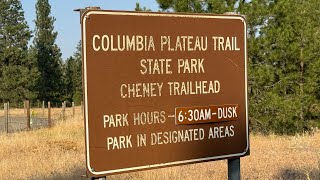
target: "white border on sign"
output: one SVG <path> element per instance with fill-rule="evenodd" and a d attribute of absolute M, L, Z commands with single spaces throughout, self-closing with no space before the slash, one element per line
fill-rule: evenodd
<path fill-rule="evenodd" d="M 181 164 L 192 163 L 202 161 L 207 161 L 217 159 L 221 159 L 242 156 L 248 151 L 249 145 L 248 122 L 248 117 L 247 82 L 247 46 L 246 48 L 247 32 L 246 23 L 244 18 L 240 16 L 223 16 L 205 15 L 175 14 L 168 14 L 146 13 L 124 12 L 97 11 L 90 11 L 82 16 L 83 19 L 82 24 L 82 39 L 83 47 L 84 79 L 85 101 L 85 117 L 86 133 L 86 157 L 87 167 L 90 172 L 95 175 L 111 174 L 112 173 L 137 170 L 151 168 L 159 167 L 176 165 Z M 179 161 L 166 163 L 157 164 L 142 166 L 127 168 L 111 170 L 98 172 L 92 171 L 92 167 L 90 166 L 89 145 L 89 140 L 88 117 L 88 108 L 87 85 L 87 71 L 86 66 L 87 68 L 86 59 L 86 21 L 91 14 L 105 15 L 109 15 L 142 16 L 152 16 L 175 17 L 199 18 L 218 19 L 236 19 L 241 20 L 244 25 L 244 36 L 245 58 L 245 90 L 246 112 L 246 136 L 247 144 L 246 149 L 242 152 L 234 154 L 230 154 L 218 156 L 210 157 L 195 159 Z"/>

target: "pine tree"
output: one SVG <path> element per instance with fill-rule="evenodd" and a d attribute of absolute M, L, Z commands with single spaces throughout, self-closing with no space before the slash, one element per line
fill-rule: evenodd
<path fill-rule="evenodd" d="M 140 5 L 141 4 L 137 2 L 136 4 L 135 11 L 142 11 L 149 12 L 152 10 L 145 7 L 141 8 Z"/>
<path fill-rule="evenodd" d="M 64 79 L 65 93 L 64 91 L 65 96 L 65 100 L 69 101 L 70 102 L 74 101 L 76 105 L 80 105 L 80 104 L 82 100 L 82 63 L 81 44 L 81 40 L 76 47 L 76 51 L 73 56 L 69 57 L 66 61 L 64 65 Z"/>
<path fill-rule="evenodd" d="M 28 51 L 28 42 L 31 37 L 31 32 L 24 18 L 24 14 L 20 0 L 8 0 L 6 1 L 1 1 L 0 4 L 0 73 L 0 99 L 3 101 L 8 101 L 16 103 L 25 99 L 35 99 L 37 94 L 35 93 L 34 88 L 38 75 L 36 66 L 36 62 L 29 56 Z"/>
<path fill-rule="evenodd" d="M 83 97 L 82 78 L 82 45 L 80 40 L 78 44 L 77 43 L 76 51 L 73 56 L 75 60 L 75 65 L 73 77 L 73 81 L 74 91 L 73 96 L 72 98 L 74 102 L 78 105 L 80 105 L 81 101 L 83 101 Z"/>
<path fill-rule="evenodd" d="M 54 31 L 54 24 L 55 18 L 50 15 L 51 7 L 48 0 L 38 0 L 36 4 L 35 37 L 33 43 L 33 47 L 35 58 L 37 59 L 38 67 L 40 74 L 41 75 L 37 84 L 37 89 L 39 93 L 39 98 L 40 100 L 56 102 L 61 100 L 63 92 L 62 69 L 61 70 L 62 63 L 60 50 L 56 44 L 55 41 L 57 37 L 57 32 Z"/>
<path fill-rule="evenodd" d="M 300 1 L 291 1 L 279 0 L 270 4 L 270 14 L 265 26 L 261 30 L 260 50 L 257 52 L 258 56 L 263 57 L 263 61 L 259 62 L 264 64 L 264 69 L 269 75 L 264 74 L 263 80 L 267 83 L 262 86 L 264 91 L 260 104 L 260 119 L 263 126 L 268 126 L 273 131 L 280 133 L 287 133 L 292 134 L 296 132 L 306 131 L 310 130 L 317 118 L 319 118 L 319 97 L 317 97 L 320 75 L 318 67 L 319 67 L 320 56 L 319 52 L 320 46 L 320 39 L 316 38 L 320 28 L 320 11 L 319 13 L 320 2 L 316 0 Z"/>
<path fill-rule="evenodd" d="M 172 10 L 176 12 L 195 12 L 199 13 L 204 12 L 206 3 L 205 1 L 193 0 L 157 0 L 157 2 L 162 10 L 163 11 L 167 11 Z"/>
<path fill-rule="evenodd" d="M 67 101 L 71 102 L 74 100 L 72 100 L 74 88 L 73 81 L 73 76 L 75 64 L 75 60 L 71 55 L 65 62 L 63 70 L 64 84 L 65 91 L 64 92 L 64 99 Z"/>
<path fill-rule="evenodd" d="M 264 123 L 263 118 L 268 117 L 272 117 L 264 113 L 265 111 L 266 104 L 262 103 L 267 101 L 266 93 L 265 88 L 272 85 L 273 75 L 274 68 L 270 66 L 265 63 L 266 58 L 263 53 L 264 47 L 262 46 L 263 38 L 261 34 L 261 29 L 266 27 L 266 23 L 270 15 L 270 0 L 253 0 L 249 2 L 245 1 L 239 1 L 239 5 L 235 11 L 241 14 L 245 15 L 246 19 L 247 27 L 247 42 L 248 64 L 248 89 L 249 111 L 249 122 L 251 131 L 255 132 L 266 133 L 273 131 L 271 127 L 268 124 Z"/>
<path fill-rule="evenodd" d="M 253 0 L 249 1 L 241 0 L 208 0 L 202 1 L 184 0 L 180 1 L 174 0 L 157 0 L 162 11 L 172 10 L 178 12 L 205 12 L 209 13 L 222 14 L 226 12 L 235 12 L 246 16 L 248 38 L 247 42 L 248 50 L 248 80 L 249 114 L 250 126 L 253 130 L 267 133 L 272 132 L 283 134 L 293 134 L 297 132 L 307 131 L 311 130 L 313 126 L 319 126 L 320 110 L 320 42 L 319 35 L 320 24 L 319 13 L 320 2 L 317 0 L 297 1 L 275 0 Z"/>

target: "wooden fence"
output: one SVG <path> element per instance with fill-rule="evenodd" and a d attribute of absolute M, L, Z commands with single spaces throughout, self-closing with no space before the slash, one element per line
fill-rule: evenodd
<path fill-rule="evenodd" d="M 61 105 L 61 107 L 52 107 L 51 102 L 48 102 L 46 108 L 44 102 L 42 102 L 42 107 L 37 106 L 32 108 L 29 101 L 23 101 L 24 108 L 10 108 L 10 103 L 8 102 L 3 104 L 3 111 L 0 110 L 0 133 L 10 133 L 19 131 L 37 129 L 45 127 L 49 128 L 59 121 L 65 121 L 66 119 L 73 118 L 78 115 L 83 115 L 83 104 L 81 101 L 81 106 L 75 106 L 75 102 L 71 102 L 71 106 L 67 107 L 67 103 L 65 100 Z"/>

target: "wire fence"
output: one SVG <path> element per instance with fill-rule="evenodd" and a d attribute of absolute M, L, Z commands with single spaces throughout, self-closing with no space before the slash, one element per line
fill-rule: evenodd
<path fill-rule="evenodd" d="M 11 133 L 20 131 L 24 131 L 37 129 L 47 127 L 51 127 L 58 123 L 59 121 L 63 121 L 74 117 L 78 114 L 83 114 L 83 105 L 79 106 L 75 106 L 73 102 L 67 107 L 67 102 L 63 102 L 60 107 L 56 105 L 55 107 L 51 107 L 51 103 L 46 104 L 42 103 L 42 107 L 39 107 L 39 104 L 34 105 L 30 105 L 29 101 L 25 101 L 22 108 L 10 108 L 10 103 L 4 103 L 3 107 L 0 111 L 0 133 Z"/>

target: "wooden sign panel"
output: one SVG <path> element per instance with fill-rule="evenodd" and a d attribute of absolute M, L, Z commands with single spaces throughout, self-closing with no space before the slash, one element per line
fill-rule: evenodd
<path fill-rule="evenodd" d="M 242 16 L 228 15 L 152 13 L 124 12 L 92 10 L 84 13 L 82 17 L 83 67 L 83 75 L 85 106 L 86 159 L 87 169 L 92 176 L 96 176 L 198 162 L 238 157 L 246 155 L 249 149 L 247 95 L 247 64 L 246 41 L 246 23 Z"/>

